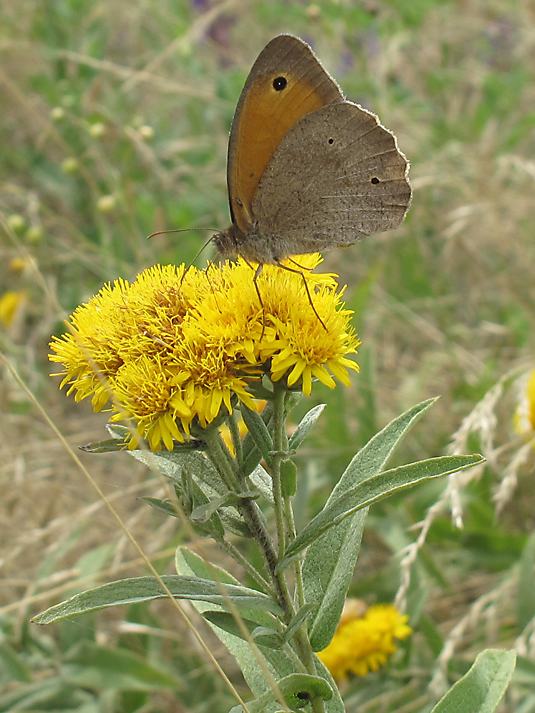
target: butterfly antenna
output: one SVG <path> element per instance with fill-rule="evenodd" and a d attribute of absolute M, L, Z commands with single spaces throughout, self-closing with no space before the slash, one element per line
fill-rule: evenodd
<path fill-rule="evenodd" d="M 206 228 L 189 228 L 187 229 L 175 229 L 171 230 L 159 231 L 149 235 L 147 239 L 150 239 L 158 235 L 165 234 L 183 232 L 187 232 L 195 230 L 209 230 L 215 233 L 218 231 L 216 229 Z M 185 269 L 180 282 L 181 287 L 187 273 L 199 256 L 205 249 L 212 240 L 213 236 L 211 236 L 203 245 Z"/>

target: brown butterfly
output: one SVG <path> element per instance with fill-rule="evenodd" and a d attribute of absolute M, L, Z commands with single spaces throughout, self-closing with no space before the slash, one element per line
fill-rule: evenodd
<path fill-rule="evenodd" d="M 346 100 L 335 80 L 327 73 L 309 46 L 299 38 L 281 34 L 268 43 L 255 62 L 243 88 L 235 113 L 229 139 L 227 177 L 232 225 L 212 238 L 220 255 L 239 255 L 251 262 L 278 264 L 287 257 L 349 245 L 370 234 L 395 228 L 403 221 L 411 201 L 411 188 L 408 178 L 409 162 L 397 146 L 396 137 L 380 123 L 376 115 L 356 104 Z"/>

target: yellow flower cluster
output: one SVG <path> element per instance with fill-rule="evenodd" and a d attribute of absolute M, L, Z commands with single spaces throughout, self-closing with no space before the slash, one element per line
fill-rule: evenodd
<path fill-rule="evenodd" d="M 515 416 L 515 429 L 519 435 L 527 435 L 532 436 L 535 429 L 535 370 L 533 370 L 523 385 L 518 404 Z"/>
<path fill-rule="evenodd" d="M 351 312 L 344 307 L 334 276 L 309 272 L 322 260 L 318 254 L 298 257 L 299 264 L 306 268 L 302 273 L 265 264 L 255 284 L 253 268 L 242 260 L 201 269 L 159 265 L 142 272 L 132 284 L 120 279 L 104 287 L 95 297 L 75 310 L 70 321 L 70 332 L 52 340 L 50 360 L 64 364 L 60 375 L 78 400 L 91 396 L 94 410 L 101 410 L 110 400 L 114 421 L 133 419 L 137 430 L 129 445 L 137 448 L 140 436 L 147 439 L 151 450 L 172 449 L 175 440 L 182 441 L 188 437 L 195 418 L 203 429 L 216 418 L 224 406 L 229 413 L 238 400 L 254 409 L 254 401 L 248 387 L 265 374 L 273 381 L 284 379 L 288 386 L 300 387 L 305 394 L 310 394 L 313 376 L 331 388 L 335 386 L 333 376 L 348 386 L 348 369 L 358 370 L 357 364 L 346 356 L 355 352 L 359 342 L 349 323 Z"/>
<path fill-rule="evenodd" d="M 18 311 L 24 303 L 27 296 L 24 291 L 7 291 L 0 296 L 0 324 L 7 328 L 13 323 Z"/>
<path fill-rule="evenodd" d="M 376 605 L 359 610 L 351 604 L 357 600 L 347 600 L 343 615 L 330 645 L 318 655 L 335 679 L 344 680 L 351 674 L 365 676 L 370 670 L 375 671 L 387 661 L 388 656 L 395 652 L 397 647 L 393 639 L 405 639 L 412 633 L 412 629 L 406 624 L 409 616 L 403 615 L 392 605 Z"/>

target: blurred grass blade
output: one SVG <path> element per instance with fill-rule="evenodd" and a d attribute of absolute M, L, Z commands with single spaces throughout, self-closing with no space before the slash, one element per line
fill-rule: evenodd
<path fill-rule="evenodd" d="M 62 669 L 62 676 L 68 683 L 90 689 L 138 690 L 157 690 L 164 687 L 182 688 L 183 685 L 179 679 L 162 671 L 161 667 L 149 664 L 144 658 L 130 651 L 120 648 L 106 648 L 89 641 L 84 641 L 67 654 Z"/>
<path fill-rule="evenodd" d="M 154 577 L 141 577 L 137 578 L 120 580 L 76 595 L 68 600 L 52 607 L 31 620 L 38 624 L 46 624 L 80 614 L 103 609 L 107 607 L 153 600 L 168 596 Z M 203 601 L 225 606 L 225 600 L 215 582 L 190 576 L 164 575 L 162 579 L 174 598 Z M 225 585 L 228 596 L 239 609 L 263 609 L 280 615 L 281 609 L 271 598 L 255 590 L 235 585 Z"/>
<path fill-rule="evenodd" d="M 358 556 L 365 522 L 368 511 L 365 507 L 326 532 L 309 546 L 303 566 L 305 601 L 319 603 L 319 608 L 310 620 L 309 628 L 311 643 L 314 651 L 320 651 L 327 647 L 333 636 L 340 618 L 348 588 L 351 581 Z M 434 403 L 437 399 L 429 399 L 415 406 L 392 421 L 378 433 L 355 455 L 327 500 L 326 508 L 344 492 L 361 482 L 364 478 L 377 474 L 383 469 L 394 449 L 418 420 Z"/>
<path fill-rule="evenodd" d="M 535 615 L 535 575 L 534 571 L 535 561 L 535 532 L 533 532 L 528 539 L 522 553 L 520 564 L 518 591 L 516 613 L 518 625 L 522 631 Z"/>
<path fill-rule="evenodd" d="M 341 522 L 347 517 L 379 500 L 423 481 L 440 477 L 486 462 L 481 455 L 461 456 L 446 456 L 424 460 L 386 471 L 365 480 L 349 490 L 329 504 L 307 525 L 288 547 L 278 566 L 279 570 L 284 569 L 292 557 L 304 549 L 329 529 Z"/>
<path fill-rule="evenodd" d="M 4 683 L 17 681 L 28 683 L 32 681 L 30 671 L 23 661 L 21 656 L 14 650 L 5 639 L 0 642 L 0 670 Z"/>
<path fill-rule="evenodd" d="M 516 660 L 516 653 L 512 650 L 508 651 L 491 649 L 487 649 L 479 654 L 467 674 L 456 683 L 433 709 L 430 713 L 493 713 L 502 699 L 510 681 L 515 668 Z"/>

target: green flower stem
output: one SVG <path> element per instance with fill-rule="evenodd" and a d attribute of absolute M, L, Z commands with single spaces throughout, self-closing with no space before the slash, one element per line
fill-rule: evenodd
<path fill-rule="evenodd" d="M 245 499 L 238 503 L 237 507 L 249 528 L 261 551 L 276 592 L 276 601 L 284 609 L 286 624 L 290 621 L 295 612 L 291 600 L 284 577 L 275 572 L 278 560 L 274 544 L 264 523 L 263 517 L 256 503 Z M 230 491 L 238 494 L 241 490 L 235 468 L 235 462 L 225 445 L 218 429 L 206 429 L 204 439 L 208 447 L 207 452 L 210 459 Z"/>
<path fill-rule="evenodd" d="M 277 532 L 279 558 L 282 559 L 287 546 L 287 537 L 285 521 L 285 512 L 281 479 L 281 463 L 285 453 L 286 438 L 285 427 L 285 410 L 284 406 L 286 390 L 275 383 L 274 386 L 274 396 L 273 431 L 272 435 L 273 441 L 273 451 L 270 471 L 272 483 Z"/>
<path fill-rule="evenodd" d="M 208 447 L 207 454 L 221 477 L 228 490 L 237 494 L 241 492 L 239 481 L 238 473 L 235 466 L 235 462 L 223 441 L 218 427 L 213 428 L 209 427 L 203 431 L 203 438 Z"/>
<path fill-rule="evenodd" d="M 288 541 L 296 537 L 295 523 L 291 501 L 291 496 L 283 491 L 281 480 L 281 463 L 288 451 L 288 442 L 286 432 L 286 413 L 285 404 L 287 393 L 287 388 L 274 382 L 273 419 L 273 452 L 270 472 L 272 477 L 279 550 L 279 557 L 283 556 Z M 307 672 L 313 675 L 317 675 L 314 655 L 309 639 L 305 621 L 293 636 L 294 645 Z M 295 563 L 296 583 L 299 606 L 305 604 L 300 560 Z M 320 699 L 315 699 L 312 703 L 312 710 L 316 713 L 325 713 L 325 702 Z M 289 595 L 284 572 L 279 574 L 281 581 L 281 588 Z M 294 610 L 293 603 L 290 599 L 289 603 Z"/>
<path fill-rule="evenodd" d="M 284 553 L 288 536 L 295 537 L 295 526 L 289 497 L 285 499 L 282 492 L 281 473 L 281 463 L 287 450 L 285 401 L 287 388 L 274 384 L 274 412 L 272 424 L 273 452 L 271 470 L 278 541 L 278 553 L 266 527 L 263 515 L 254 501 L 244 499 L 237 505 L 262 553 L 275 590 L 276 600 L 284 611 L 283 620 L 287 625 L 295 614 L 295 610 L 284 572 L 276 572 L 276 567 L 280 558 Z M 209 429 L 204 434 L 208 455 L 229 490 L 239 493 L 241 479 L 236 460 L 231 455 L 225 445 L 217 428 Z M 293 636 L 293 640 L 297 654 L 305 670 L 312 675 L 317 675 L 314 656 L 305 625 L 302 625 Z M 325 704 L 320 698 L 312 701 L 313 713 L 325 713 Z M 298 583 L 302 596 L 302 585 L 299 568 Z"/>

